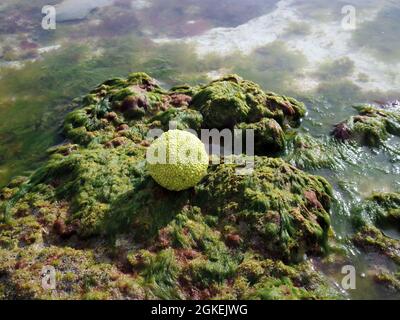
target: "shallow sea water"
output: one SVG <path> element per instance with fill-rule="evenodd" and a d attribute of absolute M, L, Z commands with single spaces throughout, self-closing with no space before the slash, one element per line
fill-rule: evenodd
<path fill-rule="evenodd" d="M 334 124 L 355 113 L 351 105 L 400 98 L 400 6 L 397 1 L 361 0 L 341 1 L 307 0 L 201 0 L 31 0 L 3 0 L 0 5 L 0 186 L 5 185 L 13 176 L 30 173 L 45 159 L 45 149 L 61 141 L 59 133 L 63 118 L 70 109 L 70 100 L 83 94 L 100 82 L 115 76 L 125 76 L 132 71 L 143 71 L 160 80 L 166 88 L 176 84 L 206 82 L 222 74 L 235 72 L 248 79 L 256 81 L 265 89 L 293 96 L 305 102 L 309 111 L 300 129 L 317 136 L 327 136 Z M 334 186 L 338 205 L 333 208 L 332 217 L 335 232 L 343 238 L 350 233 L 348 205 L 376 191 L 399 191 L 400 157 L 394 158 L 388 152 L 359 148 L 355 154 L 350 154 L 345 168 L 339 171 L 321 170 L 314 172 L 325 176 Z M 395 298 L 375 286 L 370 279 L 360 277 L 358 290 L 348 292 L 351 298 Z M 41 25 L 41 8 L 45 5 L 57 5 L 57 30 L 42 30 Z M 348 31 L 342 24 L 342 7 L 350 4 L 355 8 L 356 28 Z M 365 257 L 353 248 L 348 248 L 354 253 L 353 260 L 360 275 L 375 257 Z M 340 283 L 340 270 L 330 270 L 327 275 Z M 394 139 L 388 143 L 396 151 L 400 142 Z M 387 234 L 396 238 L 400 237 L 397 231 L 388 229 Z"/>

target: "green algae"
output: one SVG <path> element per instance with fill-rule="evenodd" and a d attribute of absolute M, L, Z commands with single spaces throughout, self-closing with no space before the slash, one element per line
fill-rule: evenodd
<path fill-rule="evenodd" d="M 352 207 L 352 221 L 356 232 L 351 238 L 353 243 L 364 252 L 369 253 L 374 252 L 392 262 L 396 266 L 391 268 L 384 265 L 380 270 L 378 267 L 378 272 L 374 271 L 373 279 L 376 284 L 392 293 L 396 294 L 400 293 L 398 274 L 400 263 L 400 239 L 391 237 L 387 232 L 388 229 L 399 229 L 399 193 L 376 193 Z"/>
<path fill-rule="evenodd" d="M 400 273 L 396 273 L 394 274 L 387 272 L 382 271 L 374 276 L 374 277 L 375 282 L 384 286 L 390 290 L 391 292 L 398 293 L 400 292 Z"/>
<path fill-rule="evenodd" d="M 312 271 L 310 264 L 306 262 L 293 266 L 286 265 L 281 262 L 268 259 L 264 260 L 256 255 L 249 254 L 242 262 L 239 266 L 239 276 L 232 285 L 236 293 L 233 297 L 230 290 L 224 288 L 225 291 L 221 298 L 227 298 L 259 300 L 303 300 L 326 299 L 335 299 L 344 298 L 341 294 L 331 288 L 326 278 L 317 272 Z"/>
<path fill-rule="evenodd" d="M 131 299 L 155 298 L 170 299 L 182 298 L 309 299 L 336 296 L 316 272 L 296 264 L 304 259 L 304 254 L 325 254 L 330 230 L 329 210 L 333 191 L 325 179 L 308 174 L 279 159 L 256 157 L 254 173 L 248 177 L 234 174 L 239 165 L 225 164 L 213 166 L 205 180 L 193 189 L 177 193 L 170 192 L 157 185 L 149 176 L 145 164 L 145 151 L 149 144 L 147 133 L 152 128 L 165 126 L 172 119 L 182 126 L 196 129 L 210 126 L 204 119 L 209 115 L 194 97 L 211 87 L 177 87 L 170 91 L 162 89 L 155 80 L 142 73 L 135 73 L 124 79 L 116 78 L 105 82 L 80 99 L 74 101 L 74 110 L 65 118 L 63 130 L 69 141 L 49 150 L 46 162 L 28 178 L 15 180 L 2 190 L 0 200 L 6 218 L 0 225 L 2 285 L 2 296 L 6 298 Z M 232 75 L 210 84 L 236 83 L 237 93 L 245 92 L 249 96 L 238 104 L 249 108 L 246 125 L 263 128 L 258 122 L 265 111 L 266 123 L 282 129 L 297 122 L 305 113 L 305 107 L 294 99 L 264 92 L 254 84 Z M 44 290 L 37 281 L 37 271 L 44 265 L 53 265 L 57 271 L 58 289 L 52 293 Z M 277 271 L 266 274 L 262 268 L 272 263 L 271 257 L 281 263 L 272 269 L 293 270 L 285 278 Z M 310 279 L 296 280 L 296 272 L 304 268 L 315 275 Z M 142 108 L 141 117 L 133 117 L 126 112 L 131 108 Z M 249 251 L 260 257 L 255 261 L 246 261 Z M 213 101 L 208 97 L 204 103 L 213 107 Z M 268 141 L 268 131 L 263 131 L 264 138 Z M 18 271 L 11 271 L 17 263 Z M 266 261 L 259 266 L 257 261 Z"/>
<path fill-rule="evenodd" d="M 339 139 L 346 140 L 350 139 L 358 142 L 358 143 L 372 147 L 378 147 L 384 144 L 385 141 L 392 135 L 399 136 L 400 132 L 400 109 L 394 105 L 393 106 L 380 108 L 369 105 L 362 105 L 353 107 L 360 113 L 356 116 L 353 116 L 337 125 L 332 134 Z"/>
<path fill-rule="evenodd" d="M 103 263 L 98 260 L 94 251 L 88 250 L 79 250 L 67 247 L 59 248 L 61 247 L 51 246 L 47 248 L 39 249 L 32 246 L 27 248 L 22 248 L 11 251 L 0 249 L 0 255 L 2 260 L 1 271 L 7 280 L 3 283 L 2 298 L 15 299 L 119 299 L 125 297 L 118 282 L 123 278 L 123 274 L 114 266 L 107 263 Z M 56 269 L 57 290 L 46 290 L 42 287 L 41 276 L 40 276 L 44 266 L 50 266 Z M 139 298 L 144 296 L 144 292 L 138 287 L 135 293 L 131 291 L 131 297 L 135 297 Z"/>
<path fill-rule="evenodd" d="M 350 153 L 358 151 L 350 145 L 345 145 L 342 143 L 330 138 L 317 138 L 305 133 L 298 133 L 289 139 L 287 151 L 284 157 L 285 160 L 301 169 L 308 170 L 315 170 L 325 168 L 335 170 L 344 169 L 345 162 L 350 158 Z"/>
<path fill-rule="evenodd" d="M 163 299 L 168 299 L 175 298 L 173 299 L 183 298 L 177 285 L 177 282 L 181 266 L 176 261 L 174 250 L 170 249 L 165 249 L 155 254 L 148 251 L 142 251 L 136 254 L 133 266 L 138 268 L 140 270 L 140 274 L 143 278 L 143 285 L 149 288 L 147 294 Z M 133 262 L 131 258 L 131 263 Z"/>
<path fill-rule="evenodd" d="M 210 172 L 203 184 L 197 187 L 200 206 L 206 206 L 206 210 L 217 215 L 223 219 L 226 227 L 237 229 L 240 222 L 246 226 L 243 230 L 237 231 L 248 247 L 252 247 L 259 242 L 265 242 L 262 249 L 287 260 L 301 260 L 306 252 L 319 253 L 326 245 L 330 226 L 329 209 L 332 193 L 330 185 L 322 178 L 308 175 L 278 159 L 265 158 L 256 158 L 255 174 L 248 176 L 234 176 L 235 165 L 220 165 Z M 231 224 L 230 219 L 234 219 L 235 223 Z"/>
<path fill-rule="evenodd" d="M 59 124 L 63 122 L 65 116 L 71 110 L 70 101 L 75 97 L 79 97 L 97 84 L 110 78 L 124 75 L 128 72 L 143 69 L 148 70 L 149 73 L 170 85 L 176 85 L 184 83 L 194 84 L 207 79 L 205 72 L 210 71 L 207 62 L 203 62 L 195 67 L 192 62 L 197 59 L 192 49 L 188 46 L 156 45 L 136 36 L 122 37 L 107 39 L 92 39 L 85 44 L 65 42 L 62 33 L 63 28 L 58 28 L 56 37 L 60 39 L 61 48 L 44 54 L 42 59 L 30 62 L 26 61 L 21 69 L 2 68 L 0 83 L 0 118 L 9 120 L 0 123 L 0 136 L 3 143 L 0 147 L 0 186 L 4 186 L 12 177 L 18 174 L 27 174 L 27 170 L 34 170 L 43 160 L 43 155 L 46 149 L 60 141 L 58 134 Z M 77 135 L 83 135 L 78 130 Z"/>
<path fill-rule="evenodd" d="M 292 81 L 302 76 L 304 61 L 300 54 L 290 54 L 294 52 L 283 47 L 277 48 L 270 46 L 264 51 L 254 52 L 245 56 L 235 53 L 231 56 L 220 59 L 213 57 L 208 57 L 200 61 L 184 43 L 168 45 L 154 46 L 145 41 L 132 41 L 127 36 L 120 39 L 109 35 L 90 45 L 90 50 L 97 55 L 103 55 L 101 59 L 95 59 L 99 64 L 93 63 L 93 78 L 87 77 L 81 85 L 81 89 L 85 91 L 96 83 L 112 76 L 118 76 L 130 71 L 146 69 L 154 76 L 163 81 L 165 85 L 185 83 L 195 84 L 208 81 L 204 72 L 215 70 L 226 72 L 222 67 L 230 66 L 229 72 L 237 72 L 258 83 L 264 88 L 272 89 L 285 94 L 294 94 L 296 81 Z M 323 174 L 337 189 L 334 195 L 342 203 L 344 208 L 338 216 L 334 206 L 332 222 L 335 227 L 335 231 L 340 229 L 342 224 L 346 223 L 349 212 L 349 203 L 359 196 L 359 192 L 368 193 L 372 186 L 376 190 L 394 189 L 386 185 L 386 180 L 395 180 L 397 172 L 395 162 L 391 171 L 387 167 L 387 159 L 379 156 L 371 157 L 369 150 L 353 147 L 351 142 L 351 162 L 360 161 L 357 165 L 348 166 L 348 162 L 342 160 L 342 153 L 339 159 L 335 159 L 335 152 L 342 151 L 347 157 L 347 142 L 345 147 L 326 137 L 318 137 L 317 141 L 310 141 L 316 138 L 311 136 L 305 139 L 308 146 L 302 145 L 303 139 L 299 138 L 299 144 L 293 147 L 290 141 L 286 143 L 288 150 L 295 149 L 296 155 L 287 161 L 300 168 L 314 174 Z M 327 96 L 331 103 L 325 104 L 316 101 L 314 109 L 310 108 L 310 102 L 307 103 L 309 113 L 303 127 L 307 131 L 326 135 L 326 125 L 350 116 L 351 108 L 343 107 L 358 101 L 371 101 L 376 94 L 369 92 L 361 95 L 360 90 L 349 81 L 341 80 L 337 83 L 329 79 L 319 87 L 319 92 Z M 23 169 L 33 169 L 38 167 L 37 159 L 29 157 L 33 150 L 41 160 L 46 161 L 44 150 L 58 141 L 53 141 L 55 134 L 50 136 L 40 136 L 40 147 L 37 143 L 39 134 L 28 133 L 21 139 L 12 140 L 15 134 L 12 128 L 0 136 L 2 141 L 10 141 L 5 149 L 1 151 L 2 161 L 0 185 L 4 185 L 14 174 L 30 174 Z M 24 109 L 24 114 L 34 111 L 43 119 L 50 117 L 49 126 L 43 130 L 58 128 L 62 118 L 71 108 L 58 107 L 53 109 L 56 103 L 51 102 L 51 109 L 43 117 L 40 110 L 47 105 L 46 101 L 39 103 L 35 106 L 29 96 L 26 100 L 14 105 L 11 99 L 2 106 L 11 108 L 15 111 L 33 106 L 30 110 Z M 88 28 L 83 23 L 76 26 L 63 24 L 58 27 L 57 32 L 44 32 L 50 35 L 57 33 L 57 39 L 63 41 L 63 36 L 67 41 L 67 47 L 76 40 L 80 42 L 96 39 L 98 35 Z M 299 5 L 306 7 L 303 13 L 309 17 L 316 14 L 320 14 L 331 22 L 341 20 L 340 5 L 333 3 L 328 5 L 319 0 Z M 170 113 L 168 109 L 165 113 L 162 129 L 172 119 L 177 122 L 180 128 L 192 127 L 201 128 L 199 112 L 189 109 L 194 114 L 196 125 L 189 119 L 190 125 L 186 119 L 187 112 L 178 109 Z M 141 142 L 148 127 L 140 122 L 133 125 L 126 129 L 125 123 L 118 123 L 124 130 L 119 134 L 123 137 L 146 145 L 146 141 Z M 162 220 L 164 224 L 168 223 L 168 219 L 161 219 L 169 213 L 160 205 L 148 213 L 154 215 L 154 219 L 148 219 L 148 224 L 138 224 L 144 227 L 143 235 L 150 229 L 155 235 L 162 224 L 158 224 L 158 220 Z M 136 190 L 123 194 L 111 209 L 121 214 L 123 222 L 130 221 L 126 216 L 131 209 L 126 202 L 142 200 L 134 196 Z M 126 277 L 119 281 L 126 291 L 127 296 L 135 296 L 137 281 Z M 123 230 L 124 223 L 120 223 L 118 214 L 114 214 L 107 224 L 114 232 Z M 107 126 L 110 131 L 110 138 L 103 139 L 109 141 L 108 147 L 113 148 L 122 141 L 115 140 L 112 126 Z M 191 86 L 181 86 L 177 90 L 192 96 L 197 92 L 198 88 Z M 4 190 L 4 196 L 8 197 L 15 193 L 21 193 L 11 185 Z M 380 43 L 378 47 L 391 46 L 391 48 L 383 48 L 380 53 L 391 51 L 396 46 L 389 42 L 385 44 Z M 73 80 L 60 82 L 64 92 L 73 85 Z M 207 221 L 214 229 L 216 221 L 215 216 L 207 216 Z M 148 192 L 161 191 L 152 187 L 150 181 L 145 181 L 149 183 L 149 188 L 140 194 L 144 195 Z M 173 27 L 168 20 L 168 28 L 155 28 L 163 32 L 169 32 Z M 21 212 L 25 211 L 32 204 L 26 203 L 21 206 Z M 155 116 L 152 126 L 160 126 L 159 119 Z M 79 95 L 80 91 L 66 96 L 66 100 Z M 181 19 L 177 19 L 176 23 L 180 29 L 187 24 L 182 24 Z M 11 87 L 15 96 L 19 98 L 23 95 Z M 28 118 L 26 124 L 21 122 L 20 128 L 30 127 Z M 92 15 L 102 20 L 105 16 L 101 13 Z M 227 285 L 227 296 L 232 296 L 232 289 Z M 86 144 L 93 143 L 93 138 L 89 134 Z M 102 296 L 97 289 L 91 297 Z M 337 185 L 336 174 L 344 181 Z M 53 110 L 58 115 L 57 122 L 51 114 Z M 7 113 L 7 119 L 12 120 L 15 115 Z M 103 73 L 100 78 L 96 75 L 99 68 Z M 392 141 L 388 141 L 393 149 L 397 148 Z M 149 197 L 148 206 L 156 199 Z M 191 14 L 191 5 L 184 14 Z M 29 139 L 22 149 L 21 142 Z M 149 23 L 142 21 L 143 27 L 147 27 Z M 368 175 L 367 179 L 362 180 L 361 175 Z M 353 157 L 353 151 L 359 153 L 357 157 Z M 42 206 L 40 210 L 48 210 L 47 206 Z M 365 180 L 369 180 L 369 187 L 365 185 Z M 47 220 L 53 214 L 45 214 Z M 162 51 L 157 48 L 165 48 L 165 55 Z M 309 10 L 311 5 L 316 6 L 313 10 Z M 71 231 L 66 230 L 64 237 Z M 131 228 L 128 223 L 125 229 Z M 21 120 L 23 115 L 17 115 Z M 66 68 L 70 65 L 63 63 Z M 19 73 L 23 77 L 24 71 Z M 390 161 L 397 161 L 395 157 Z M 388 174 L 394 178 L 387 178 Z M 374 149 L 370 152 L 379 152 Z M 223 283 L 217 286 L 224 287 Z M 179 5 L 175 8 L 181 10 Z M 362 12 L 360 6 L 358 13 Z M 37 20 L 41 18 L 36 14 Z M 147 216 L 145 212 L 141 217 Z M 118 209 L 125 206 L 124 210 Z M 242 281 L 238 281 L 238 287 Z M 172 18 L 176 15 L 171 13 Z M 303 95 L 302 101 L 306 100 Z M 60 239 L 57 234 L 55 238 Z M 41 143 L 46 141 L 46 145 Z M 63 153 L 69 151 L 59 151 Z M 168 195 L 163 198 L 168 199 Z M 116 225 L 111 224 L 116 221 Z M 31 3 L 40 3 L 35 1 Z M 179 212 L 179 208 L 175 212 Z"/>
<path fill-rule="evenodd" d="M 242 123 L 236 126 L 236 128 L 243 131 L 245 136 L 246 130 L 254 130 L 254 138 L 255 144 L 254 146 L 256 154 L 262 155 L 271 154 L 284 150 L 286 145 L 286 139 L 285 134 L 283 130 L 279 124 L 273 119 L 264 118 L 264 119 L 256 123 L 249 124 L 245 123 Z"/>
<path fill-rule="evenodd" d="M 301 119 L 305 116 L 306 110 L 304 104 L 292 98 L 283 96 L 270 92 L 265 92 L 256 84 L 250 81 L 245 80 L 235 75 L 230 75 L 212 82 L 208 85 L 201 87 L 193 97 L 191 105 L 194 109 L 199 111 L 203 117 L 203 127 L 221 129 L 226 128 L 251 129 L 255 130 L 258 145 L 255 146 L 258 151 L 265 154 L 261 149 L 273 149 L 269 152 L 282 151 L 285 146 L 284 130 L 291 126 L 295 127 L 299 125 Z"/>
<path fill-rule="evenodd" d="M 356 227 L 359 227 L 365 225 L 377 225 L 382 227 L 389 226 L 393 227 L 400 228 L 400 194 L 396 193 L 375 193 L 362 202 L 360 206 L 354 208 L 352 214 L 353 222 Z"/>
<path fill-rule="evenodd" d="M 368 225 L 361 228 L 359 232 L 354 235 L 352 239 L 353 243 L 365 251 L 370 251 L 372 250 L 381 254 L 385 256 L 393 261 L 398 265 L 400 262 L 400 241 L 390 238 L 384 235 L 382 231 L 371 225 Z"/>

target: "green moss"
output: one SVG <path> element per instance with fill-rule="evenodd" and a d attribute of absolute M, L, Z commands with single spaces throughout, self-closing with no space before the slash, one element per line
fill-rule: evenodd
<path fill-rule="evenodd" d="M 11 249 L 19 246 L 28 245 L 39 243 L 43 241 L 42 237 L 42 233 L 41 226 L 36 220 L 33 216 L 29 216 L 15 219 L 10 223 L 0 223 L 0 247 L 5 248 Z"/>
<path fill-rule="evenodd" d="M 242 123 L 237 126 L 237 129 L 243 130 L 244 141 L 246 136 L 245 132 L 250 129 L 254 131 L 255 152 L 259 155 L 272 154 L 283 151 L 286 145 L 286 138 L 283 130 L 279 124 L 273 119 L 264 118 L 259 122 L 250 124 Z"/>
<path fill-rule="evenodd" d="M 315 170 L 325 168 L 335 170 L 344 169 L 347 164 L 353 158 L 355 154 L 359 153 L 359 149 L 356 144 L 348 143 L 346 144 L 329 137 L 314 137 L 305 133 L 297 133 L 288 139 L 287 147 L 287 151 L 283 158 L 290 163 L 303 170 Z"/>
<path fill-rule="evenodd" d="M 149 122 L 159 121 L 161 123 L 161 127 L 164 131 L 168 131 L 171 123 L 175 124 L 176 129 L 180 130 L 191 129 L 198 131 L 201 129 L 203 118 L 200 112 L 190 109 L 186 109 L 174 108 L 172 107 L 166 111 L 158 114 L 154 117 L 149 120 Z"/>
<path fill-rule="evenodd" d="M 172 224 L 167 227 L 167 231 L 170 235 L 171 243 L 174 247 L 188 250 L 192 250 L 193 259 L 185 269 L 183 277 L 194 282 L 194 283 L 203 287 L 207 287 L 216 283 L 222 283 L 234 275 L 237 267 L 238 259 L 234 254 L 230 253 L 222 238 L 220 233 L 212 229 L 206 224 L 202 215 L 198 208 L 194 208 L 186 213 L 189 215 L 179 215 Z"/>
<path fill-rule="evenodd" d="M 253 258 L 254 257 L 249 258 L 247 256 L 238 267 L 238 274 L 243 277 L 247 280 L 249 284 L 253 285 L 258 282 L 265 272 L 265 267 L 263 263 L 258 260 Z"/>
<path fill-rule="evenodd" d="M 375 225 L 383 227 L 391 226 L 400 229 L 400 194 L 396 193 L 375 193 L 353 209 L 352 214 L 353 223 L 356 228 L 366 225 Z"/>
<path fill-rule="evenodd" d="M 121 297 L 121 293 L 115 290 L 117 287 L 115 280 L 123 276 L 120 273 L 114 266 L 96 261 L 93 252 L 89 250 L 78 250 L 66 247 L 61 248 L 53 246 L 46 248 L 40 248 L 32 246 L 31 247 L 15 249 L 11 251 L 0 249 L 1 264 L 0 268 L 1 272 L 4 276 L 3 280 L 5 297 L 11 299 L 105 299 Z M 56 290 L 47 290 L 42 287 L 40 274 L 43 267 L 53 265 L 56 269 Z"/>
<path fill-rule="evenodd" d="M 183 83 L 193 83 L 207 80 L 205 73 L 211 70 L 208 62 L 199 61 L 191 46 L 170 44 L 158 45 L 131 34 L 124 36 L 93 37 L 93 30 L 87 30 L 88 24 L 79 24 L 79 31 L 73 25 L 63 24 L 63 28 L 53 33 L 44 32 L 41 28 L 31 30 L 40 31 L 39 44 L 43 46 L 49 45 L 48 41 L 63 44 L 60 49 L 43 54 L 43 58 L 33 62 L 25 61 L 22 68 L 1 68 L 0 90 L 1 102 L 0 119 L 9 119 L 0 123 L 1 154 L 0 169 L 0 187 L 4 186 L 16 174 L 28 174 L 26 170 L 34 170 L 44 160 L 42 156 L 47 148 L 61 141 L 58 136 L 59 124 L 73 107 L 68 105 L 71 100 L 84 94 L 97 84 L 109 78 L 104 85 L 123 89 L 126 85 L 126 79 L 117 78 L 135 70 L 146 70 L 168 85 L 177 85 Z M 70 35 L 78 33 L 82 36 L 86 31 L 89 41 L 86 42 L 71 40 Z M 32 10 L 38 13 L 31 23 L 41 18 L 40 9 L 42 5 L 32 4 Z M 31 21 L 32 14 L 28 10 L 22 16 Z M 88 97 L 86 101 L 96 102 Z"/>
<path fill-rule="evenodd" d="M 343 298 L 338 292 L 330 287 L 329 281 L 320 274 L 312 270 L 309 263 L 304 263 L 297 265 L 286 265 L 281 262 L 276 262 L 269 259 L 263 260 L 256 256 L 248 255 L 239 267 L 239 275 L 233 282 L 232 289 L 222 288 L 221 298 L 261 300 L 300 300 L 323 299 L 336 299 Z M 232 292 L 237 293 L 232 296 Z"/>
<path fill-rule="evenodd" d="M 398 240 L 392 239 L 384 235 L 380 230 L 373 226 L 368 225 L 361 228 L 360 231 L 353 236 L 353 243 L 362 249 L 367 252 L 375 251 L 387 257 L 395 262 L 395 263 L 400 264 L 400 241 Z"/>
<path fill-rule="evenodd" d="M 257 156 L 254 171 L 251 175 L 236 175 L 240 165 L 226 163 L 211 167 L 208 176 L 193 189 L 176 192 L 166 190 L 153 181 L 147 170 L 145 153 L 153 138 L 148 136 L 149 129 L 166 127 L 171 120 L 183 128 L 199 129 L 210 127 L 205 118 L 221 117 L 223 123 L 227 112 L 213 113 L 202 105 L 219 108 L 214 99 L 213 90 L 225 86 L 234 93 L 227 99 L 248 110 L 243 120 L 240 111 L 230 125 L 242 128 L 254 128 L 262 143 L 258 148 L 271 147 L 276 152 L 285 146 L 285 132 L 289 125 L 295 125 L 305 113 L 304 105 L 290 98 L 262 91 L 258 86 L 237 76 L 229 76 L 202 87 L 177 87 L 170 91 L 160 88 L 156 81 L 145 74 L 130 74 L 128 79 L 115 78 L 104 82 L 81 99 L 74 101 L 74 111 L 64 120 L 64 133 L 68 141 L 49 150 L 46 162 L 27 178 L 13 181 L 1 191 L 0 204 L 4 218 L 0 226 L 0 251 L 1 295 L 8 298 L 71 299 L 162 299 L 227 297 L 232 298 L 268 298 L 263 288 L 275 287 L 283 276 L 289 278 L 284 282 L 292 288 L 289 292 L 279 289 L 271 297 L 307 298 L 305 291 L 312 291 L 309 297 L 330 295 L 318 294 L 304 281 L 296 280 L 296 271 L 290 271 L 284 276 L 268 270 L 276 268 L 263 261 L 268 258 L 290 262 L 302 261 L 305 254 L 321 254 L 325 252 L 330 225 L 329 211 L 332 194 L 330 185 L 322 178 L 308 174 L 279 159 Z M 57 274 L 57 291 L 45 291 L 35 279 L 44 265 L 54 266 Z M 139 118 L 128 112 L 129 108 L 143 110 Z M 278 270 L 293 270 L 282 262 Z M 215 99 L 224 99 L 223 95 L 216 94 Z"/>
<path fill-rule="evenodd" d="M 210 84 L 203 87 L 193 97 L 192 105 L 194 109 L 199 110 L 203 116 L 205 125 L 209 128 L 233 128 L 234 126 L 243 122 L 247 123 L 258 122 L 261 118 L 266 117 L 276 119 L 281 125 L 285 118 L 290 124 L 295 125 L 305 114 L 306 110 L 303 104 L 293 99 L 271 93 L 266 93 L 256 84 L 250 81 L 247 81 L 235 75 L 231 75 L 214 81 Z"/>
<path fill-rule="evenodd" d="M 385 108 L 381 108 L 368 105 L 355 106 L 355 108 L 359 113 L 359 115 L 350 117 L 349 119 L 338 124 L 334 129 L 333 133 L 337 138 L 345 140 L 350 139 L 357 141 L 358 143 L 372 147 L 379 147 L 392 135 L 400 136 L 400 109 L 395 106 Z"/>
<path fill-rule="evenodd" d="M 291 166 L 279 159 L 263 158 L 256 158 L 254 174 L 247 176 L 241 176 L 235 175 L 235 165 L 221 165 L 214 168 L 205 179 L 204 183 L 196 188 L 199 206 L 211 214 L 216 214 L 223 218 L 233 215 L 237 224 L 244 222 L 247 226 L 241 234 L 247 244 L 261 242 L 260 247 L 282 258 L 291 260 L 302 259 L 304 253 L 310 251 L 319 253 L 326 244 L 329 228 L 330 220 L 328 212 L 332 194 L 331 186 L 321 177 L 310 176 Z"/>
<path fill-rule="evenodd" d="M 214 82 L 204 88 L 193 97 L 193 107 L 201 112 L 207 125 L 211 128 L 223 128 L 232 127 L 237 123 L 245 121 L 248 117 L 251 108 L 246 101 L 246 93 L 240 85 L 240 80 L 234 77 L 223 80 Z M 259 101 L 251 101 L 256 105 L 262 103 L 262 95 L 261 90 L 258 90 Z"/>
<path fill-rule="evenodd" d="M 400 291 L 400 273 L 392 274 L 392 273 L 381 271 L 383 272 L 378 273 L 374 276 L 374 280 L 375 282 L 384 286 L 390 290 L 391 292 L 395 292 L 399 293 Z"/>
<path fill-rule="evenodd" d="M 179 274 L 180 268 L 176 260 L 173 249 L 166 249 L 156 254 L 146 253 L 148 257 L 144 257 L 140 273 L 143 278 L 144 283 L 149 287 L 151 294 L 158 298 L 167 299 L 176 299 L 182 297 L 177 284 L 177 279 Z"/>

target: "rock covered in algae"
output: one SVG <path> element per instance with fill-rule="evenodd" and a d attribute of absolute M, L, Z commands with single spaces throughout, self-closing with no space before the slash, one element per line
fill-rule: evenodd
<path fill-rule="evenodd" d="M 330 137 L 317 138 L 305 133 L 298 133 L 287 142 L 288 147 L 284 159 L 299 168 L 309 170 L 314 170 L 323 168 L 336 169 L 343 167 L 343 160 L 349 158 L 352 150 L 350 145 L 343 146 L 343 144 Z"/>
<path fill-rule="evenodd" d="M 359 248 L 367 253 L 375 253 L 391 261 L 399 267 L 400 265 L 400 240 L 392 237 L 386 231 L 389 229 L 395 229 L 400 230 L 400 193 L 375 193 L 360 203 L 355 205 L 351 213 L 352 217 L 353 225 L 356 230 L 356 232 L 352 238 L 353 243 Z M 373 271 L 375 282 L 398 294 L 400 293 L 399 276 L 391 267 L 388 271 L 385 266 L 382 268 L 378 268 L 379 272 Z"/>
<path fill-rule="evenodd" d="M 375 252 L 379 253 L 395 262 L 398 265 L 400 265 L 400 241 L 389 237 L 384 234 L 381 230 L 372 225 L 367 225 L 360 228 L 358 232 L 354 235 L 352 239 L 354 244 L 366 252 Z"/>
<path fill-rule="evenodd" d="M 400 273 L 398 272 L 400 264 L 400 241 L 390 237 L 373 225 L 363 225 L 352 238 L 352 242 L 367 255 L 372 256 L 372 264 L 368 273 L 374 282 L 379 285 L 381 290 L 383 289 L 387 292 L 388 297 L 397 299 L 400 295 Z"/>
<path fill-rule="evenodd" d="M 220 225 L 234 233 L 239 235 L 242 240 L 244 247 L 257 248 L 286 260 L 292 261 L 301 260 L 306 253 L 321 253 L 326 246 L 330 227 L 329 211 L 332 194 L 331 186 L 324 178 L 307 174 L 299 170 L 280 159 L 256 157 L 254 173 L 250 175 L 239 176 L 235 174 L 236 165 L 224 164 L 217 166 L 210 171 L 202 184 L 196 187 L 197 194 L 196 203 L 207 212 L 218 215 Z"/>
<path fill-rule="evenodd" d="M 194 109 L 198 110 L 203 114 L 207 127 L 224 128 L 231 128 L 235 125 L 244 122 L 248 123 L 257 122 L 265 117 L 276 119 L 282 126 L 286 121 L 295 127 L 301 118 L 305 116 L 306 110 L 304 105 L 294 99 L 263 91 L 258 85 L 250 81 L 244 80 L 236 75 L 230 75 L 216 80 L 205 86 L 201 87 L 197 93 L 193 96 L 192 104 Z"/>
<path fill-rule="evenodd" d="M 260 121 L 256 123 L 242 123 L 236 126 L 236 130 L 237 129 L 243 130 L 243 137 L 246 137 L 246 130 L 254 130 L 254 139 L 255 145 L 254 145 L 256 154 L 262 155 L 267 154 L 273 152 L 277 152 L 285 150 L 286 141 L 285 134 L 283 130 L 276 120 L 267 118 L 265 118 Z"/>
<path fill-rule="evenodd" d="M 358 206 L 354 208 L 352 213 L 353 223 L 357 226 L 367 225 L 390 226 L 396 228 L 400 230 L 400 194 L 394 192 L 392 193 L 375 193 L 369 197 Z"/>
<path fill-rule="evenodd" d="M 232 76 L 203 87 L 182 86 L 165 91 L 147 74 L 137 73 L 125 79 L 113 79 L 106 81 L 80 100 L 74 101 L 76 109 L 65 118 L 64 133 L 68 141 L 49 150 L 49 159 L 28 178 L 14 180 L 0 192 L 1 219 L 0 226 L 0 298 L 128 299 L 194 299 L 198 298 L 255 299 L 317 299 L 337 296 L 337 292 L 329 285 L 328 281 L 307 262 L 302 262 L 304 254 L 322 254 L 330 231 L 329 209 L 332 195 L 330 185 L 322 178 L 308 174 L 279 159 L 256 157 L 253 175 L 240 176 L 235 173 L 240 164 L 213 165 L 209 175 L 192 189 L 174 192 L 162 188 L 151 178 L 146 163 L 146 151 L 153 140 L 147 136 L 150 129 L 164 128 L 171 119 L 184 128 L 200 129 L 210 127 L 208 120 L 223 119 L 228 112 L 219 108 L 212 99 L 220 99 L 207 91 L 219 86 L 232 85 L 240 100 L 230 97 L 234 103 L 248 111 L 245 117 L 239 111 L 230 125 L 269 123 L 284 130 L 304 114 L 304 108 L 292 99 L 264 92 L 252 83 Z M 50 293 L 40 285 L 39 273 L 45 265 L 55 267 L 58 287 Z M 267 130 L 263 136 L 268 143 Z M 208 110 L 215 107 L 212 116 Z"/>
<path fill-rule="evenodd" d="M 378 107 L 367 105 L 355 106 L 355 108 L 359 113 L 358 115 L 350 117 L 350 118 L 336 125 L 332 133 L 338 140 L 355 140 L 361 144 L 373 147 L 378 147 L 392 135 L 400 136 L 400 105 L 397 101 L 389 104 Z"/>
<path fill-rule="evenodd" d="M 192 133 L 180 130 L 171 130 L 164 133 L 149 146 L 147 153 L 147 160 L 149 173 L 157 183 L 169 190 L 176 191 L 184 190 L 195 186 L 207 173 L 209 159 L 203 143 Z"/>

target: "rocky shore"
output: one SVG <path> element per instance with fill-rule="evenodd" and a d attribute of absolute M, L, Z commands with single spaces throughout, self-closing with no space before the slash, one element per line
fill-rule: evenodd
<path fill-rule="evenodd" d="M 346 295 L 332 279 L 318 267 L 316 261 L 326 265 L 349 260 L 348 252 L 341 249 L 343 244 L 352 245 L 368 253 L 372 252 L 391 261 L 395 267 L 372 273 L 376 283 L 398 295 L 400 289 L 400 241 L 384 232 L 386 226 L 400 228 L 400 195 L 396 192 L 375 194 L 353 205 L 351 211 L 353 234 L 346 239 L 339 239 L 332 228 L 331 208 L 336 202 L 334 186 L 324 177 L 310 173 L 309 169 L 340 169 L 339 160 L 354 143 L 374 148 L 384 148 L 387 139 L 400 133 L 400 107 L 394 103 L 389 106 L 363 106 L 357 108 L 359 114 L 333 127 L 333 136 L 322 139 L 297 131 L 307 113 L 306 106 L 295 99 L 262 90 L 259 86 L 236 75 L 228 75 L 205 85 L 182 85 L 166 90 L 145 73 L 133 73 L 127 79 L 117 78 L 106 81 L 84 96 L 73 101 L 73 111 L 66 117 L 63 127 L 64 142 L 48 150 L 48 160 L 30 176 L 14 178 L 0 193 L 0 298 L 7 299 L 324 299 L 347 299 Z M 241 176 L 234 173 L 239 164 L 222 163 L 210 165 L 207 175 L 196 187 L 175 193 L 162 188 L 150 177 L 146 167 L 146 150 L 152 142 L 147 133 L 156 127 L 167 131 L 169 122 L 174 122 L 178 129 L 255 129 L 256 147 L 254 174 Z M 47 265 L 56 269 L 56 290 L 46 290 L 41 283 L 41 271 Z"/>

